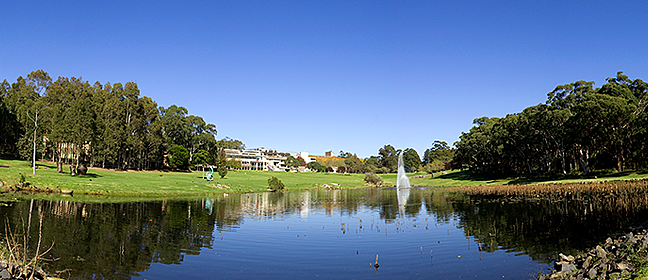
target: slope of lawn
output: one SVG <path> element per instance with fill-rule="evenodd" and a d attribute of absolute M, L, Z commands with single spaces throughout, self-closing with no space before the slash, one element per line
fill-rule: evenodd
<path fill-rule="evenodd" d="M 223 179 L 216 175 L 213 181 L 203 180 L 201 171 L 187 172 L 139 171 L 119 171 L 90 168 L 86 175 L 69 176 L 69 167 L 64 168 L 67 173 L 56 173 L 56 164 L 41 162 L 37 163 L 36 175 L 32 175 L 31 162 L 18 160 L 0 160 L 0 166 L 7 166 L 11 168 L 0 168 L 0 180 L 11 187 L 19 182 L 22 174 L 30 185 L 40 188 L 63 189 L 73 190 L 75 194 L 98 194 L 114 196 L 178 196 L 215 194 L 229 192 L 256 192 L 267 191 L 268 186 L 267 181 L 272 175 L 279 178 L 289 190 L 316 188 L 321 188 L 326 184 L 333 186 L 337 185 L 341 188 L 362 188 L 367 186 L 363 180 L 364 174 L 297 173 L 258 171 L 246 171 L 230 170 Z"/>

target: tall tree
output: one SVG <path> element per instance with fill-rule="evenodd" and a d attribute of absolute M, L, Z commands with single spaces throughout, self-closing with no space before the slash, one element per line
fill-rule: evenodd
<path fill-rule="evenodd" d="M 421 164 L 422 162 L 420 157 L 416 150 L 412 148 L 406 148 L 403 152 L 403 164 L 406 172 L 413 172 L 418 170 L 421 168 Z"/>
<path fill-rule="evenodd" d="M 397 150 L 391 145 L 388 144 L 383 147 L 379 149 L 379 153 L 381 165 L 386 168 L 389 172 L 396 172 L 397 168 L 398 160 L 398 154 L 401 150 Z"/>

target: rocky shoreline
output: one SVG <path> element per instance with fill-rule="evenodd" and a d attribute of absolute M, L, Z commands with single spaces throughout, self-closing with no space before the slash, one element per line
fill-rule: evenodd
<path fill-rule="evenodd" d="M 60 278 L 50 277 L 38 266 L 34 271 L 34 267 L 29 266 L 9 263 L 5 261 L 0 261 L 0 279 L 26 279 L 49 280 L 63 280 Z"/>
<path fill-rule="evenodd" d="M 541 275 L 536 279 L 542 280 L 553 279 L 648 279 L 644 276 L 648 271 L 648 227 L 642 226 L 640 227 L 630 228 L 626 233 L 607 238 L 605 242 L 586 252 L 577 256 L 566 256 L 560 253 L 560 260 L 556 261 L 554 269 L 551 274 Z"/>

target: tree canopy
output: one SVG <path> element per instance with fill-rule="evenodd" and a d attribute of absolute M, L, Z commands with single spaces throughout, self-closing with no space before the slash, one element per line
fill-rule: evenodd
<path fill-rule="evenodd" d="M 55 81 L 42 69 L 27 74 L 26 78 L 20 77 L 12 84 L 5 80 L 0 84 L 0 153 L 11 154 L 23 159 L 32 158 L 37 154 L 57 162 L 59 173 L 64 162 L 74 166 L 89 165 L 120 169 L 162 169 L 169 164 L 167 154 L 171 155 L 171 148 L 178 146 L 186 150 L 189 156 L 188 163 L 199 162 L 206 164 L 215 164 L 219 148 L 245 148 L 241 141 L 227 138 L 216 141 L 216 125 L 205 122 L 201 116 L 190 115 L 187 109 L 181 106 L 172 105 L 167 108 L 159 107 L 151 98 L 141 95 L 136 83 L 91 83 L 75 77 L 58 77 Z M 199 159 L 194 160 L 194 155 L 200 151 Z"/>
<path fill-rule="evenodd" d="M 640 169 L 648 167 L 648 135 L 647 128 L 648 84 L 639 79 L 630 79 L 620 71 L 616 76 L 606 79 L 607 83 L 599 88 L 594 88 L 594 82 L 577 81 L 572 83 L 558 86 L 548 94 L 546 103 L 526 108 L 521 112 L 508 115 L 502 118 L 492 118 L 484 117 L 476 119 L 470 131 L 461 135 L 459 141 L 455 145 L 457 149 L 454 157 L 454 161 L 475 173 L 488 174 L 523 175 L 548 174 L 565 174 L 576 172 L 586 174 L 594 170 L 603 170 L 614 169 L 620 172 L 627 168 Z"/>

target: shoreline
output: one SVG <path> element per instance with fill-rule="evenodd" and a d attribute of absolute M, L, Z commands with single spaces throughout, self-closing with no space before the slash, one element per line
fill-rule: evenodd
<path fill-rule="evenodd" d="M 621 233 L 612 235 L 603 242 L 594 247 L 576 256 L 566 256 L 560 253 L 560 259 L 554 261 L 554 268 L 551 273 L 540 275 L 537 279 L 541 280 L 554 279 L 648 279 L 648 225 L 645 224 L 640 226 L 628 228 Z"/>

